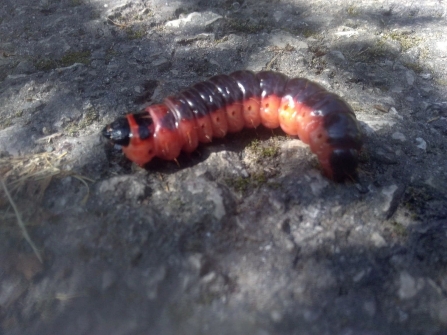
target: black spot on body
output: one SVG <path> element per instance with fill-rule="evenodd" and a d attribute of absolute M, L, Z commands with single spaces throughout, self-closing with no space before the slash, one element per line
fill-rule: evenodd
<path fill-rule="evenodd" d="M 231 76 L 227 75 L 216 75 L 218 76 L 211 77 L 208 81 L 215 85 L 216 88 L 222 97 L 226 104 L 228 106 L 236 102 L 242 101 L 243 95 L 237 83 Z"/>
<path fill-rule="evenodd" d="M 202 100 L 207 106 L 208 112 L 212 112 L 221 108 L 225 106 L 225 102 L 222 96 L 215 85 L 209 81 L 206 81 L 195 84 L 192 88 L 198 92 Z"/>
<path fill-rule="evenodd" d="M 328 93 L 322 86 L 305 78 L 291 78 L 286 84 L 284 91 L 284 96 L 291 96 L 297 102 L 302 103 L 306 100 L 316 95 L 324 94 Z"/>
<path fill-rule="evenodd" d="M 260 71 L 256 76 L 260 83 L 261 93 L 261 97 L 266 97 L 270 95 L 275 95 L 278 97 L 282 97 L 284 94 L 286 84 L 289 80 L 288 77 L 281 73 L 276 72 L 272 71 Z"/>
<path fill-rule="evenodd" d="M 149 114 L 150 113 L 144 112 L 136 114 L 133 115 L 136 122 L 138 126 L 138 132 L 140 139 L 144 140 L 144 139 L 148 138 L 152 135 L 151 131 L 149 127 L 153 124 L 153 121 Z"/>
<path fill-rule="evenodd" d="M 207 115 L 209 111 L 205 102 L 198 91 L 197 90 L 193 88 L 189 88 L 181 93 L 182 97 L 183 96 L 196 117 L 199 118 L 203 117 Z"/>
<path fill-rule="evenodd" d="M 241 71 L 237 71 L 230 74 L 230 75 L 236 82 L 243 96 L 242 100 L 246 100 L 252 97 L 261 97 L 261 89 L 259 80 L 254 72 L 245 70 Z"/>

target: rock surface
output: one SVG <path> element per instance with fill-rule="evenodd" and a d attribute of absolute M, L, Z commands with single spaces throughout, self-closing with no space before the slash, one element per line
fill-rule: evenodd
<path fill-rule="evenodd" d="M 20 188 L 8 183 L 30 235 L 44 259 L 38 263 L 16 224 L 14 213 L 1 193 L 0 202 L 0 333 L 7 335 L 50 334 L 259 334 L 375 334 L 447 334 L 447 141 L 447 78 L 445 30 L 447 3 L 440 1 L 312 1 L 86 0 L 37 1 L 19 0 L 0 3 L 0 159 L 42 155 L 59 158 L 60 170 L 45 186 L 41 180 Z M 100 129 L 119 115 L 138 110 L 184 87 L 217 74 L 242 69 L 262 70 L 267 68 L 313 80 L 345 98 L 358 115 L 365 137 L 358 183 L 336 184 L 322 177 L 316 160 L 307 146 L 277 130 L 244 131 L 200 148 L 196 154 L 180 156 L 179 163 L 163 162 L 144 170 L 129 164 L 116 149 L 100 140 Z M 0 167 L 2 177 L 11 172 Z"/>

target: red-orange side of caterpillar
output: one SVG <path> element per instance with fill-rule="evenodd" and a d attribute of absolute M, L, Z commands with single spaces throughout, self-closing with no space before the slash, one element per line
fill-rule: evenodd
<path fill-rule="evenodd" d="M 175 159 L 181 151 L 192 152 L 197 148 L 198 144 L 211 142 L 213 137 L 223 137 L 229 132 L 241 131 L 244 127 L 255 128 L 261 124 L 268 128 L 281 127 L 287 134 L 297 136 L 304 142 L 310 145 L 312 152 L 316 154 L 325 175 L 334 180 L 356 179 L 357 157 L 362 145 L 362 138 L 359 126 L 354 113 L 350 106 L 338 96 L 327 91 L 321 86 L 304 78 L 294 78 L 290 79 L 283 74 L 271 71 L 263 71 L 256 74 L 250 71 L 238 71 L 227 75 L 218 75 L 190 87 L 165 99 L 163 103 L 149 106 L 141 113 L 128 115 L 118 119 L 103 130 L 103 135 L 123 147 L 123 151 L 129 159 L 140 165 L 148 163 L 154 156 L 169 160 Z"/>

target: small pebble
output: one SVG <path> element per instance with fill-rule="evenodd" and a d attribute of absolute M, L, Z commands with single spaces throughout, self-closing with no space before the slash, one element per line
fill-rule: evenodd
<path fill-rule="evenodd" d="M 165 58 L 161 58 L 156 60 L 155 60 L 151 62 L 151 65 L 155 67 L 158 67 L 166 64 L 170 62 Z"/>
<path fill-rule="evenodd" d="M 331 50 L 331 54 L 336 57 L 340 60 L 345 61 L 346 59 L 342 52 L 337 50 L 333 50 L 332 52 Z"/>
<path fill-rule="evenodd" d="M 390 114 L 395 116 L 400 119 L 402 119 L 404 118 L 400 115 L 399 114 L 397 110 L 396 111 L 395 107 L 391 107 L 389 111 Z"/>
<path fill-rule="evenodd" d="M 402 322 L 403 322 L 407 321 L 408 317 L 408 314 L 401 310 L 398 311 L 399 315 L 399 321 Z"/>
<path fill-rule="evenodd" d="M 279 311 L 275 310 L 271 312 L 271 317 L 274 322 L 278 322 L 281 321 L 282 317 L 281 313 Z"/>
<path fill-rule="evenodd" d="M 408 85 L 412 86 L 413 85 L 415 80 L 415 76 L 413 72 L 414 71 L 407 71 L 406 74 L 406 78 Z"/>
<path fill-rule="evenodd" d="M 396 93 L 402 93 L 403 89 L 403 88 L 399 86 L 395 86 L 391 88 L 391 92 Z"/>
<path fill-rule="evenodd" d="M 419 137 L 417 138 L 416 139 L 417 144 L 416 146 L 421 149 L 425 151 L 427 147 L 427 144 L 425 140 Z"/>
<path fill-rule="evenodd" d="M 392 134 L 392 138 L 396 140 L 398 140 L 402 142 L 405 142 L 406 140 L 406 138 L 404 134 L 400 132 L 396 132 Z"/>
<path fill-rule="evenodd" d="M 382 247 L 386 246 L 386 242 L 385 240 L 379 233 L 375 232 L 371 235 L 371 240 L 373 243 L 375 247 Z"/>
<path fill-rule="evenodd" d="M 365 270 L 362 270 L 356 274 L 353 278 L 353 281 L 356 283 L 360 281 L 364 276 L 366 272 Z"/>
<path fill-rule="evenodd" d="M 376 311 L 376 303 L 373 301 L 367 301 L 365 302 L 364 303 L 363 308 L 367 314 L 371 317 L 375 315 Z"/>
<path fill-rule="evenodd" d="M 420 289 L 421 288 L 416 279 L 413 278 L 408 272 L 404 271 L 400 273 L 399 278 L 399 284 L 398 295 L 400 299 L 409 299 L 415 296 Z"/>
<path fill-rule="evenodd" d="M 395 194 L 398 189 L 398 186 L 394 184 L 387 187 L 384 187 L 381 192 L 384 196 L 384 200 L 382 208 L 382 211 L 385 213 L 389 211 L 391 207 L 391 205 L 394 199 Z"/>
<path fill-rule="evenodd" d="M 203 276 L 201 280 L 204 284 L 212 282 L 216 277 L 216 273 L 213 271 L 211 272 L 210 272 L 204 276 Z"/>
<path fill-rule="evenodd" d="M 232 5 L 232 10 L 236 12 L 237 11 L 239 11 L 240 7 L 241 6 L 239 2 L 234 2 Z"/>
<path fill-rule="evenodd" d="M 437 312 L 438 320 L 445 325 L 447 325 L 447 301 L 446 299 L 442 299 L 444 300 L 440 301 L 436 307 L 437 307 Z"/>

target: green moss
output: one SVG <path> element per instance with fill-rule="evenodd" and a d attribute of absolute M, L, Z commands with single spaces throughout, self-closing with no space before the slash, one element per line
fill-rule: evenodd
<path fill-rule="evenodd" d="M 71 0 L 69 4 L 70 6 L 75 7 L 83 4 L 83 0 Z"/>
<path fill-rule="evenodd" d="M 441 86 L 447 86 L 447 80 L 441 79 L 435 79 L 436 84 L 440 85 Z"/>
<path fill-rule="evenodd" d="M 67 125 L 64 130 L 66 134 L 70 136 L 74 136 L 78 134 L 80 130 L 81 130 L 92 124 L 92 123 L 98 119 L 99 115 L 99 114 L 95 109 L 91 108 L 92 109 L 87 110 L 83 118 L 79 122 L 75 121 L 72 122 Z"/>
<path fill-rule="evenodd" d="M 133 19 L 136 21 L 142 21 L 147 18 L 150 17 L 152 17 L 156 14 L 153 11 L 148 8 L 147 7 L 144 11 L 136 15 L 135 15 Z"/>
<path fill-rule="evenodd" d="M 100 19 L 101 17 L 101 12 L 97 10 L 92 10 L 90 14 L 90 19 L 94 20 L 96 19 Z"/>
<path fill-rule="evenodd" d="M 395 57 L 390 50 L 387 44 L 387 38 L 381 37 L 369 45 L 365 45 L 364 49 L 360 52 L 353 54 L 351 60 L 369 63 L 376 63 L 377 59 L 384 58 L 395 58 Z"/>
<path fill-rule="evenodd" d="M 256 186 L 259 186 L 265 183 L 266 183 L 267 179 L 264 172 L 262 171 L 255 173 L 251 176 L 251 178 L 253 182 Z"/>
<path fill-rule="evenodd" d="M 75 123 L 69 123 L 65 128 L 64 130 L 67 135 L 72 137 L 76 135 L 78 133 L 79 129 L 76 125 Z"/>
<path fill-rule="evenodd" d="M 240 192 L 244 192 L 248 190 L 250 188 L 255 188 L 260 186 L 266 183 L 267 182 L 267 178 L 264 172 L 263 171 L 259 171 L 259 172 L 254 173 L 248 177 L 239 177 L 232 179 L 227 179 L 226 181 L 229 186 L 233 187 L 236 191 Z"/>
<path fill-rule="evenodd" d="M 90 58 L 91 54 L 90 51 L 83 51 L 79 52 L 68 52 L 59 59 L 53 59 L 47 58 L 35 60 L 34 64 L 37 70 L 42 71 L 48 71 L 60 67 L 67 67 L 77 63 L 88 65 L 90 64 Z"/>
<path fill-rule="evenodd" d="M 359 13 L 358 8 L 354 5 L 350 5 L 347 9 L 347 11 L 348 15 L 353 16 L 357 16 Z"/>
<path fill-rule="evenodd" d="M 174 320 L 180 324 L 186 320 L 190 320 L 194 314 L 194 310 L 195 309 L 191 308 L 191 302 L 187 302 L 186 300 L 175 300 L 174 302 L 167 304 L 166 309 L 168 317 Z M 172 327 L 176 327 L 175 323 Z"/>
<path fill-rule="evenodd" d="M 259 140 L 255 139 L 248 145 L 247 149 L 251 151 L 256 155 L 258 156 L 258 159 L 264 159 L 271 158 L 277 156 L 279 149 L 276 143 L 267 146 L 263 145 L 262 144 Z"/>
<path fill-rule="evenodd" d="M 227 23 L 228 28 L 234 31 L 243 33 L 252 34 L 258 33 L 266 29 L 266 24 L 261 21 L 258 23 L 253 23 L 246 19 L 229 19 L 228 18 Z"/>
<path fill-rule="evenodd" d="M 38 71 L 48 71 L 57 68 L 57 63 L 55 60 L 49 59 L 40 59 L 35 62 L 35 66 Z"/>
<path fill-rule="evenodd" d="M 419 63 L 408 62 L 404 62 L 403 65 L 408 68 L 413 70 L 416 73 L 422 73 L 424 69 L 423 68 Z"/>
<path fill-rule="evenodd" d="M 369 50 L 368 55 L 377 58 L 388 56 L 389 52 L 386 45 L 386 39 L 379 39 L 381 40 L 377 40 L 374 44 Z"/>
<path fill-rule="evenodd" d="M 302 34 L 300 34 L 306 38 L 313 37 L 317 38 L 318 36 L 318 32 L 315 30 L 308 28 L 302 30 Z"/>
<path fill-rule="evenodd" d="M 7 118 L 0 121 L 0 130 L 6 129 L 7 128 L 11 126 L 12 125 L 12 121 L 11 118 Z"/>
<path fill-rule="evenodd" d="M 419 218 L 425 212 L 427 203 L 433 199 L 433 195 L 424 185 L 419 187 L 409 187 L 406 191 L 404 196 L 403 205 L 410 211 L 414 214 L 414 218 Z"/>
<path fill-rule="evenodd" d="M 401 237 L 406 237 L 408 234 L 407 229 L 401 224 L 397 222 L 393 221 L 392 223 L 391 221 L 391 229 L 394 234 Z"/>
<path fill-rule="evenodd" d="M 106 51 L 105 59 L 107 63 L 111 61 L 115 56 L 119 55 L 119 53 L 115 50 L 112 48 L 111 48 Z"/>
<path fill-rule="evenodd" d="M 13 115 L 0 119 L 0 130 L 2 130 L 9 127 L 13 125 L 13 119 L 22 117 L 23 115 L 23 110 L 17 110 Z"/>
<path fill-rule="evenodd" d="M 232 187 L 237 191 L 242 192 L 246 191 L 251 182 L 250 178 L 239 177 L 237 178 L 231 179 L 227 179 L 226 181 L 228 185 Z"/>
<path fill-rule="evenodd" d="M 91 54 L 90 51 L 82 51 L 80 52 L 69 52 L 67 53 L 60 59 L 59 64 L 63 67 L 71 66 L 72 65 L 76 63 L 79 63 L 87 65 L 90 63 L 90 58 Z"/>
<path fill-rule="evenodd" d="M 368 162 L 370 159 L 370 155 L 368 151 L 366 150 L 361 150 L 359 156 L 358 155 L 358 160 L 361 162 Z"/>
<path fill-rule="evenodd" d="M 129 39 L 140 39 L 146 36 L 146 31 L 142 29 L 134 30 L 136 29 L 131 28 L 127 28 L 126 31 L 126 33 Z"/>
<path fill-rule="evenodd" d="M 218 39 L 214 40 L 214 44 L 216 45 L 227 41 L 228 40 L 228 36 L 225 36 L 220 39 Z"/>
<path fill-rule="evenodd" d="M 204 305 L 211 305 L 211 303 L 221 297 L 220 296 L 220 295 L 216 293 L 212 292 L 205 292 L 207 293 L 202 293 L 199 298 L 198 303 Z"/>
<path fill-rule="evenodd" d="M 173 198 L 175 199 L 170 200 L 169 204 L 170 204 L 171 209 L 175 211 L 176 210 L 182 210 L 185 206 L 186 204 L 178 197 Z"/>
<path fill-rule="evenodd" d="M 406 51 L 411 48 L 416 46 L 419 45 L 422 40 L 422 38 L 407 33 L 395 31 L 384 35 L 387 38 L 389 38 L 399 42 L 401 44 L 403 52 L 404 51 Z"/>
<path fill-rule="evenodd" d="M 253 151 L 253 152 L 257 152 L 259 149 L 261 145 L 261 142 L 257 139 L 252 140 L 249 144 L 248 143 L 247 149 Z"/>
<path fill-rule="evenodd" d="M 285 28 L 284 31 L 288 32 L 293 35 L 302 36 L 306 38 L 312 37 L 319 40 L 322 38 L 318 32 L 318 31 L 308 27 L 300 27 L 298 28 Z"/>
<path fill-rule="evenodd" d="M 261 149 L 261 157 L 266 158 L 271 158 L 277 156 L 277 155 L 279 151 L 277 146 L 271 146 L 269 147 L 265 147 Z"/>
<path fill-rule="evenodd" d="M 282 187 L 281 183 L 277 182 L 269 182 L 268 185 L 271 189 L 275 189 L 276 190 L 281 188 Z"/>

